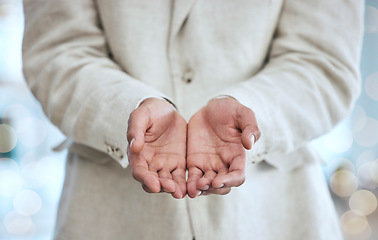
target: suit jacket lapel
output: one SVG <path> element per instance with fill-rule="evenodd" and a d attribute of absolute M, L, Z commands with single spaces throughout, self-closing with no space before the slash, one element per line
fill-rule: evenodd
<path fill-rule="evenodd" d="M 171 33 L 171 37 L 174 37 L 180 29 L 185 20 L 188 16 L 191 9 L 196 1 L 197 0 L 173 0 L 172 3 L 172 18 Z"/>

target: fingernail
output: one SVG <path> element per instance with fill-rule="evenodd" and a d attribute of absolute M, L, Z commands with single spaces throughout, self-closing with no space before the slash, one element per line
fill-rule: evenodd
<path fill-rule="evenodd" d="M 202 191 L 198 191 L 200 192 L 196 195 L 199 196 L 202 194 Z"/>
<path fill-rule="evenodd" d="M 255 143 L 255 137 L 252 133 L 251 140 L 251 147 L 252 149 Z"/>
<path fill-rule="evenodd" d="M 224 183 L 219 186 L 215 188 L 220 188 L 224 187 Z"/>
<path fill-rule="evenodd" d="M 130 150 L 132 147 L 132 145 L 135 140 L 135 138 L 133 138 L 130 142 Z"/>
<path fill-rule="evenodd" d="M 209 189 L 209 185 L 206 185 L 201 189 L 205 191 Z"/>

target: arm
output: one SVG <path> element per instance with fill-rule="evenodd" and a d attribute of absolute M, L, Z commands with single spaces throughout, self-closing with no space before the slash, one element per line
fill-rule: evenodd
<path fill-rule="evenodd" d="M 273 38 L 267 64 L 258 74 L 250 79 L 219 93 L 221 95 L 229 95 L 254 111 L 262 134 L 260 139 L 249 154 L 249 161 L 257 162 L 265 159 L 273 165 L 283 169 L 291 169 L 295 167 L 294 160 L 282 161 L 282 154 L 287 154 L 306 145 L 312 140 L 320 136 L 328 131 L 348 114 L 359 94 L 360 88 L 359 61 L 363 27 L 363 1 L 310 1 L 292 0 L 284 2 L 274 38 Z"/>
<path fill-rule="evenodd" d="M 76 2 L 53 0 L 49 1 L 28 0 L 24 2 L 25 20 L 25 29 L 23 47 L 24 73 L 33 93 L 40 102 L 46 114 L 55 125 L 67 136 L 76 142 L 84 144 L 103 152 L 107 152 L 109 147 L 118 151 L 112 156 L 125 167 L 129 164 L 126 155 L 127 143 L 126 133 L 128 127 L 127 123 L 129 115 L 133 111 L 139 100 L 148 96 L 165 96 L 161 92 L 157 91 L 128 75 L 110 58 L 105 38 L 97 11 L 95 1 L 85 0 Z"/>
<path fill-rule="evenodd" d="M 189 122 L 188 129 L 188 156 L 187 163 L 189 171 L 188 186 L 188 196 L 195 197 L 199 194 L 226 194 L 234 187 L 240 186 L 245 180 L 245 158 L 252 164 L 264 159 L 280 169 L 289 170 L 298 166 L 298 156 L 291 158 L 284 156 L 308 144 L 311 140 L 324 134 L 349 113 L 360 91 L 359 72 L 359 58 L 362 35 L 363 1 L 318 1 L 286 0 L 283 4 L 275 35 L 272 41 L 267 64 L 257 75 L 237 85 L 220 92 L 219 95 L 227 95 L 237 100 L 213 100 L 195 114 Z M 243 109 L 247 106 L 255 114 L 238 114 L 237 109 Z M 249 129 L 245 128 L 233 119 L 245 119 L 245 125 L 250 125 Z M 254 140 L 258 140 L 251 151 L 246 151 Z M 245 136 L 256 136 L 246 144 Z M 218 104 L 218 111 L 210 111 Z"/>

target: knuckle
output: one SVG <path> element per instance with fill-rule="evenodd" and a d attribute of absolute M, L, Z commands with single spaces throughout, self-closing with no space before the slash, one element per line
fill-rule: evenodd
<path fill-rule="evenodd" d="M 240 108 L 241 114 L 251 117 L 255 118 L 255 114 L 253 110 L 250 108 L 243 105 L 242 104 L 241 110 Z"/>
<path fill-rule="evenodd" d="M 133 110 L 130 114 L 128 119 L 128 123 L 129 125 L 134 123 L 134 119 L 136 124 L 138 122 L 138 118 L 144 117 L 146 115 L 145 108 L 139 107 L 137 109 Z"/>
<path fill-rule="evenodd" d="M 255 113 L 254 112 L 251 108 L 247 107 L 245 107 L 245 110 L 247 114 L 252 116 L 255 117 Z"/>
<path fill-rule="evenodd" d="M 128 123 L 129 125 L 132 124 L 132 121 L 135 116 L 136 110 L 135 110 L 131 112 L 128 119 Z"/>
<path fill-rule="evenodd" d="M 134 114 L 134 110 L 130 115 L 128 121 L 127 135 L 127 139 L 130 141 L 134 135 L 133 130 L 134 129 L 133 124 L 133 119 L 132 121 Z"/>

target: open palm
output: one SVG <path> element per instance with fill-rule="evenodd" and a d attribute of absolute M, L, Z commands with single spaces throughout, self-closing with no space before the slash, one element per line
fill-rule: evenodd
<path fill-rule="evenodd" d="M 190 120 L 188 126 L 187 166 L 188 172 L 187 190 L 189 196 L 193 198 L 200 194 L 226 194 L 231 191 L 231 187 L 237 187 L 244 183 L 245 177 L 246 157 L 246 153 L 245 149 L 250 149 L 255 139 L 257 140 L 260 134 L 254 115 L 251 109 L 244 106 L 234 99 L 230 98 L 223 98 L 210 101 L 207 106 L 198 111 Z"/>
<path fill-rule="evenodd" d="M 141 183 L 144 190 L 151 193 L 164 192 L 172 193 L 172 196 L 179 199 L 186 195 L 186 181 L 185 177 L 186 168 L 185 164 L 186 160 L 186 137 L 187 125 L 185 120 L 176 112 L 171 104 L 164 100 L 156 99 L 148 99 L 130 115 L 128 133 L 128 139 L 130 143 L 128 153 L 130 165 L 134 178 Z"/>

